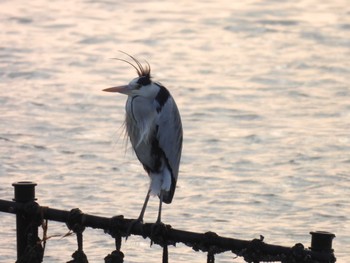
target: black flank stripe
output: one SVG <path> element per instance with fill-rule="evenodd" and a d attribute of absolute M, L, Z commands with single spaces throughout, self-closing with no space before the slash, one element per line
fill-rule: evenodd
<path fill-rule="evenodd" d="M 157 106 L 157 112 L 160 112 L 162 108 L 170 96 L 170 94 L 168 90 L 165 87 L 158 84 L 155 85 L 157 85 L 161 88 L 160 89 L 155 99 L 158 102 L 159 106 L 158 108 Z"/>
<path fill-rule="evenodd" d="M 151 142 L 151 151 L 152 159 L 154 160 L 153 167 L 151 167 L 151 170 L 154 172 L 159 172 L 162 164 L 162 158 L 165 158 L 165 155 L 162 149 L 161 149 L 159 145 L 159 141 L 155 138 L 153 138 L 153 139 Z"/>

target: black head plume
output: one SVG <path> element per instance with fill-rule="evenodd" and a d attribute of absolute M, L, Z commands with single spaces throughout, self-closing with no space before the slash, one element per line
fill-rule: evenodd
<path fill-rule="evenodd" d="M 137 65 L 135 65 L 128 61 L 123 59 L 117 58 L 114 59 L 119 60 L 125 62 L 130 65 L 135 69 L 137 73 L 140 78 L 138 82 L 140 83 L 138 84 L 145 85 L 150 84 L 151 80 L 151 68 L 148 62 L 146 60 L 146 65 L 142 65 L 139 60 L 127 53 L 122 51 L 118 51 L 126 55 L 132 59 L 135 63 Z"/>

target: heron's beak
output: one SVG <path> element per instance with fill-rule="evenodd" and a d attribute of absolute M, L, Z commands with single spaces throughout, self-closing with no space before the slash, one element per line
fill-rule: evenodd
<path fill-rule="evenodd" d="M 103 89 L 103 91 L 110 92 L 117 92 L 121 93 L 126 94 L 130 91 L 130 87 L 129 85 L 125 85 L 123 86 L 119 86 Z"/>

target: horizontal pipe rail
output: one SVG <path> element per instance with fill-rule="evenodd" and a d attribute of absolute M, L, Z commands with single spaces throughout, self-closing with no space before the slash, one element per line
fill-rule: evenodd
<path fill-rule="evenodd" d="M 161 231 L 161 235 L 152 236 L 152 223 L 143 223 L 135 223 L 130 231 L 131 234 L 154 239 L 154 242 L 161 245 L 168 244 L 175 244 L 180 242 L 191 247 L 195 250 L 199 250 L 207 252 L 213 249 L 219 253 L 229 251 L 246 258 L 244 254 L 249 254 L 249 250 L 257 258 L 253 260 L 266 261 L 264 260 L 286 262 L 291 255 L 299 253 L 301 257 L 306 258 L 313 261 L 304 261 L 307 262 L 335 262 L 333 252 L 329 253 L 314 251 L 305 249 L 300 243 L 293 247 L 288 247 L 276 245 L 270 245 L 263 242 L 262 238 L 249 241 L 223 237 L 211 232 L 203 233 L 198 233 L 182 230 L 174 229 L 167 225 Z M 0 200 L 0 211 L 15 214 L 34 209 L 34 214 L 45 219 L 64 223 L 68 224 L 71 216 L 71 211 L 62 210 L 40 206 L 35 203 L 20 203 L 12 201 Z M 127 236 L 129 225 L 135 219 L 127 219 L 120 216 L 110 218 L 81 213 L 81 220 L 80 225 L 97 229 L 101 229 L 113 235 L 117 232 L 122 236 Z"/>
<path fill-rule="evenodd" d="M 23 257 L 24 252 L 23 241 L 18 239 L 25 239 L 23 233 L 19 233 L 18 225 L 19 221 L 24 219 L 31 223 L 36 221 L 35 228 L 43 224 L 44 220 L 48 220 L 65 223 L 69 229 L 74 231 L 77 235 L 79 252 L 83 253 L 82 248 L 82 233 L 85 227 L 89 227 L 97 229 L 101 229 L 116 239 L 117 252 L 119 253 L 121 242 L 121 237 L 128 237 L 130 234 L 152 239 L 150 244 L 155 243 L 163 247 L 167 255 L 167 246 L 176 244 L 180 242 L 198 251 L 208 252 L 208 262 L 213 262 L 214 255 L 220 253 L 228 251 L 242 257 L 248 262 L 281 262 L 285 263 L 294 262 L 302 263 L 307 262 L 331 263 L 336 261 L 332 247 L 332 239 L 336 236 L 328 232 L 311 232 L 312 237 L 310 249 L 306 249 L 300 242 L 292 247 L 266 244 L 261 235 L 259 239 L 247 240 L 243 240 L 225 237 L 220 236 L 213 232 L 199 233 L 175 229 L 169 225 L 146 223 L 142 223 L 134 219 L 125 218 L 122 215 L 109 218 L 82 213 L 79 209 L 73 209 L 69 211 L 41 206 L 36 202 L 34 188 L 36 184 L 26 182 L 23 184 L 19 183 L 13 184 L 15 187 L 15 201 L 0 200 L 0 211 L 17 215 L 17 248 L 18 258 Z M 27 184 L 34 189 L 28 189 L 22 185 Z M 42 262 L 36 259 L 28 262 Z M 37 229 L 33 231 L 37 234 Z"/>

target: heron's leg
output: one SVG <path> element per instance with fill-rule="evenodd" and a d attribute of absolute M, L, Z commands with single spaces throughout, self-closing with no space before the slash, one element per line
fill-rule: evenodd
<path fill-rule="evenodd" d="M 162 190 L 161 190 L 159 198 L 160 199 L 159 206 L 158 215 L 156 223 L 161 223 L 161 212 L 162 208 L 163 198 L 164 191 Z"/>
<path fill-rule="evenodd" d="M 161 217 L 163 198 L 164 192 L 162 189 L 159 196 L 160 201 L 159 204 L 158 216 L 156 222 L 152 225 L 151 230 L 151 235 L 150 240 L 151 238 L 151 244 L 150 244 L 152 247 L 153 242 L 156 240 L 158 235 L 162 235 L 163 230 L 165 227 L 165 226 L 161 221 Z"/>
<path fill-rule="evenodd" d="M 149 189 L 146 196 L 144 203 L 139 216 L 136 220 L 132 220 L 129 225 L 127 231 L 126 236 L 126 240 L 130 235 L 131 231 L 137 222 L 138 223 L 142 223 L 143 221 L 144 214 L 149 200 L 151 190 Z"/>
<path fill-rule="evenodd" d="M 138 218 L 138 219 L 141 223 L 143 220 L 144 215 L 149 199 L 151 190 L 149 189 L 146 196 L 142 209 Z"/>

